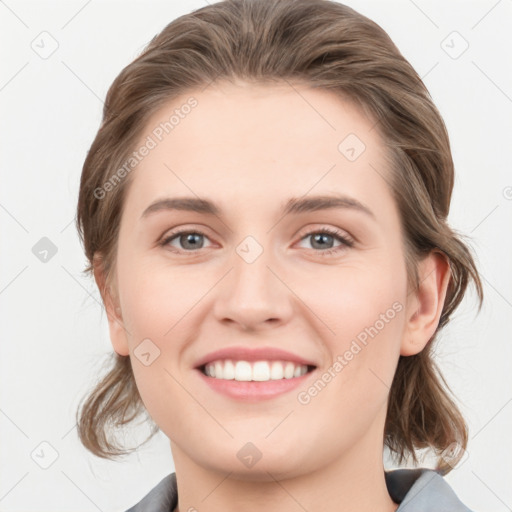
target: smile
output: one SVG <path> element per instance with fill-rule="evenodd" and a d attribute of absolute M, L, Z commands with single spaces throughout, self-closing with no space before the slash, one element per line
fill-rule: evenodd
<path fill-rule="evenodd" d="M 315 367 L 296 363 L 289 361 L 269 361 L 263 360 L 257 361 L 233 360 L 227 359 L 213 361 L 203 366 L 202 371 L 204 375 L 217 379 L 226 380 L 244 381 L 246 382 L 251 381 L 262 382 L 297 378 L 303 376 Z"/>

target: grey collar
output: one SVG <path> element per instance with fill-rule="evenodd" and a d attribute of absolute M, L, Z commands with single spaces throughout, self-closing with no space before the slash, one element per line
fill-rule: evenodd
<path fill-rule="evenodd" d="M 400 504 L 396 512 L 472 512 L 458 498 L 452 489 L 440 474 L 433 470 L 422 468 L 416 469 L 402 469 L 391 471 L 385 473 L 386 484 L 391 497 L 395 502 Z"/>

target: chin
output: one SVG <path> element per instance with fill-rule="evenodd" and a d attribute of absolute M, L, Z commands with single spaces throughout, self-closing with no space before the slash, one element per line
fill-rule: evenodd
<path fill-rule="evenodd" d="M 207 454 L 201 454 L 201 460 L 196 459 L 199 465 L 214 471 L 225 474 L 229 473 L 234 480 L 267 482 L 297 477 L 308 472 L 314 471 L 313 453 L 310 457 L 303 453 L 299 453 L 297 448 L 305 449 L 302 444 L 294 442 L 290 445 L 279 441 L 272 443 L 266 440 L 244 443 L 237 440 L 229 443 L 230 446 L 223 449 L 219 447 Z"/>
<path fill-rule="evenodd" d="M 230 478 L 236 480 L 245 481 L 268 482 L 273 482 L 276 480 L 285 480 L 291 478 L 295 478 L 303 474 L 308 472 L 308 468 L 303 465 L 299 466 L 291 464 L 287 462 L 276 460 L 269 460 L 263 461 L 263 457 L 253 467 L 245 467 L 241 464 L 231 462 L 230 464 L 222 467 L 214 468 L 221 473 L 230 473 Z"/>

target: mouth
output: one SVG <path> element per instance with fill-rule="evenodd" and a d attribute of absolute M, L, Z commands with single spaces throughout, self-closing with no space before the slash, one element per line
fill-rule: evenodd
<path fill-rule="evenodd" d="M 253 348 L 238 346 L 240 347 L 228 347 L 211 353 L 196 361 L 195 368 L 202 382 L 215 392 L 229 398 L 247 402 L 255 402 L 274 398 L 287 393 L 300 386 L 305 384 L 318 367 L 314 362 L 287 351 L 271 347 L 263 347 Z"/>
<path fill-rule="evenodd" d="M 219 359 L 202 365 L 198 369 L 207 377 L 220 380 L 244 382 L 258 382 L 279 381 L 285 379 L 294 379 L 299 378 L 314 370 L 317 366 L 306 364 L 302 364 L 291 361 L 281 360 L 263 360 L 255 361 L 224 359 Z"/>

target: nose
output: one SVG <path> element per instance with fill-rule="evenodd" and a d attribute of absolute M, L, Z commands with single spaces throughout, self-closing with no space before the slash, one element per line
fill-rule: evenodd
<path fill-rule="evenodd" d="M 220 284 L 219 293 L 215 301 L 214 311 L 217 320 L 225 324 L 233 324 L 246 331 L 259 330 L 285 324 L 290 320 L 292 313 L 292 300 L 293 294 L 287 286 L 285 276 L 281 275 L 280 268 L 275 259 L 270 257 L 270 251 L 264 251 L 252 262 L 236 253 L 232 257 L 232 269 Z"/>

